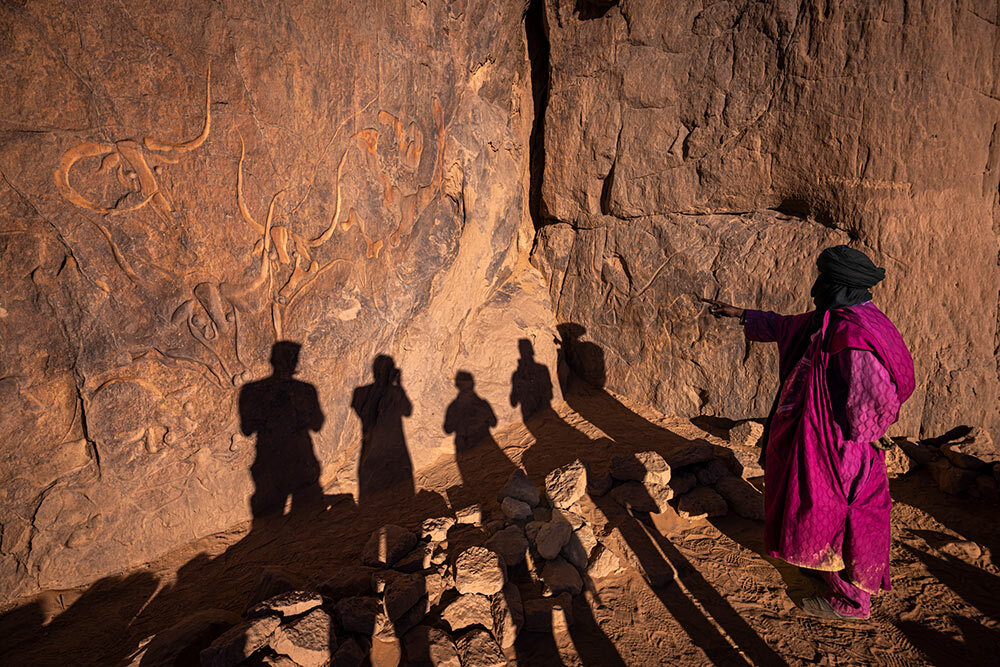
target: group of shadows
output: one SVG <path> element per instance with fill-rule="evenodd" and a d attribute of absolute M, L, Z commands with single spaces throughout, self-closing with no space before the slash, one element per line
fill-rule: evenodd
<path fill-rule="evenodd" d="M 463 370 L 455 374 L 456 395 L 446 409 L 443 430 L 454 435 L 456 463 L 462 480 L 443 495 L 417 488 L 402 421 L 414 411 L 395 360 L 382 354 L 373 360 L 371 382 L 352 391 L 351 407 L 362 427 L 357 494 L 325 495 L 319 483 L 321 469 L 310 438 L 325 423 L 315 386 L 295 378 L 301 345 L 283 340 L 271 348 L 272 375 L 244 386 L 238 398 L 242 433 L 256 438 L 256 457 L 250 469 L 255 488 L 249 502 L 253 519 L 249 533 L 215 557 L 199 553 L 166 581 L 146 571 L 99 580 L 65 607 L 58 598 L 39 598 L 0 617 L 0 662 L 7 664 L 121 664 L 143 641 L 201 609 L 243 610 L 264 571 L 277 567 L 315 583 L 339 566 L 358 561 L 366 536 L 388 522 L 414 526 L 424 519 L 445 516 L 472 504 L 495 505 L 498 491 L 516 467 L 491 434 L 498 421 L 491 404 L 476 393 L 474 376 Z M 522 454 L 520 466 L 540 486 L 549 471 L 578 459 L 587 464 L 605 465 L 609 455 L 690 445 L 695 443 L 643 418 L 620 402 L 604 388 L 604 352 L 598 345 L 581 340 L 583 326 L 559 325 L 559 380 L 565 402 L 607 437 L 591 438 L 564 420 L 554 408 L 550 369 L 536 360 L 530 340 L 516 341 L 520 356 L 511 377 L 510 404 L 519 409 L 534 442 Z M 649 514 L 630 512 L 606 496 L 591 498 L 638 559 L 642 575 L 668 612 L 712 664 L 787 664 L 654 524 Z M 575 597 L 568 634 L 582 665 L 626 664 L 595 618 L 590 604 L 601 605 L 600 595 L 588 581 L 589 594 Z M 985 615 L 997 618 L 996 581 L 984 581 L 988 574 L 957 559 L 946 560 L 913 550 L 930 570 Z M 931 659 L 978 656 L 999 637 L 969 619 L 955 619 L 966 633 L 964 644 L 909 621 L 896 624 Z M 518 665 L 561 665 L 557 633 L 552 627 L 546 632 L 522 631 L 514 648 Z M 759 526 L 737 519 L 712 520 L 723 533 L 761 555 L 764 551 Z M 457 524 L 448 534 L 449 559 L 487 538 L 480 526 Z M 794 601 L 801 597 L 805 580 L 795 568 L 770 559 L 781 574 Z M 509 578 L 524 590 L 532 585 L 525 564 L 509 568 Z M 403 655 L 406 664 L 430 664 L 428 655 Z M 693 420 L 708 433 L 720 429 L 720 421 Z M 197 665 L 200 646 L 193 646 L 181 661 Z M 155 655 L 156 637 L 147 647 L 146 656 Z M 657 662 L 670 663 L 671 656 L 656 656 Z"/>

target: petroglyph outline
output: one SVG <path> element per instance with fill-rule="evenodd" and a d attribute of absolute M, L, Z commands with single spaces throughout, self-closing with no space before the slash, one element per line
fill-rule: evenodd
<path fill-rule="evenodd" d="M 246 157 L 246 145 L 240 133 L 240 156 L 237 166 L 237 206 L 243 219 L 260 237 L 251 251 L 252 259 L 260 251 L 261 269 L 256 281 L 244 286 L 223 285 L 224 292 L 231 294 L 235 304 L 238 299 L 248 297 L 267 283 L 266 293 L 271 302 L 272 326 L 276 340 L 283 337 L 285 312 L 323 273 L 340 263 L 353 264 L 349 259 L 337 258 L 321 265 L 312 256 L 310 250 L 323 246 L 339 227 L 344 232 L 355 226 L 366 243 L 366 259 L 377 258 L 387 241 L 394 247 L 399 245 L 402 236 L 410 232 L 416 220 L 439 193 L 443 180 L 443 155 L 445 143 L 443 110 L 438 99 L 434 98 L 433 109 L 438 131 L 437 152 L 431 180 L 427 185 L 418 187 L 414 194 L 402 197 L 384 169 L 379 168 L 376 175 L 383 188 L 383 204 L 389 212 L 398 213 L 400 221 L 395 230 L 385 238 L 372 239 L 364 232 L 355 209 L 349 208 L 346 220 L 339 222 L 343 209 L 342 176 L 352 145 L 345 148 L 337 164 L 335 186 L 334 211 L 325 230 L 316 237 L 308 239 L 283 225 L 272 225 L 275 205 L 280 192 L 271 197 L 266 223 L 262 226 L 253 216 L 246 202 L 243 170 Z M 394 115 L 382 109 L 377 116 L 378 121 L 393 130 L 402 165 L 413 172 L 418 168 L 423 149 L 423 134 L 414 121 L 406 125 Z M 378 156 L 378 131 L 373 128 L 364 128 L 352 134 L 353 148 Z M 275 289 L 275 277 L 281 265 L 293 264 L 292 272 L 282 286 Z M 331 143 L 351 118 L 347 117 L 340 125 Z M 289 243 L 295 246 L 294 262 L 289 252 Z M 305 202 L 305 197 L 289 211 L 296 211 Z M 304 268 L 303 257 L 308 266 Z"/>
<path fill-rule="evenodd" d="M 105 216 L 137 211 L 152 203 L 157 213 L 165 222 L 169 222 L 173 209 L 157 182 L 156 178 L 137 142 L 126 139 L 112 143 L 84 141 L 64 152 L 54 173 L 54 178 L 57 189 L 64 198 L 79 207 Z M 135 191 L 136 185 L 132 180 L 138 180 L 138 191 L 144 198 L 137 204 L 123 208 L 105 206 L 92 201 L 76 190 L 70 182 L 70 174 L 75 164 L 84 158 L 103 157 L 98 173 L 105 173 L 117 168 L 116 174 L 119 183 L 128 189 Z M 148 135 L 142 140 L 147 150 L 165 153 L 157 157 L 168 163 L 175 163 L 180 159 L 171 154 L 191 152 L 201 146 L 208 137 L 211 127 L 211 65 L 206 70 L 205 117 L 201 133 L 192 140 L 179 143 L 169 143 Z M 126 165 L 132 169 L 127 174 L 123 173 Z"/>
<path fill-rule="evenodd" d="M 445 135 L 442 105 L 433 97 L 433 115 L 438 136 L 431 181 L 404 196 L 380 160 L 375 161 L 376 176 L 383 189 L 383 206 L 398 222 L 394 230 L 381 238 L 369 238 L 354 207 L 349 207 L 345 217 L 342 186 L 343 170 L 353 148 L 379 156 L 379 131 L 372 127 L 356 131 L 337 162 L 334 211 L 324 231 L 310 239 L 282 224 L 275 224 L 275 210 L 284 191 L 277 191 L 270 200 L 264 225 L 253 218 L 244 194 L 244 169 L 246 146 L 241 133 L 237 178 L 237 204 L 242 219 L 260 236 L 249 253 L 254 262 L 259 255 L 260 269 L 248 284 L 199 282 L 192 291 L 192 295 L 173 310 L 170 320 L 175 324 L 185 323 L 191 335 L 214 359 L 209 365 L 185 355 L 157 350 L 164 357 L 196 364 L 208 369 L 213 380 L 224 386 L 226 377 L 236 384 L 246 372 L 235 374 L 212 342 L 231 336 L 237 365 L 245 367 L 239 351 L 239 312 L 260 312 L 269 302 L 274 338 L 282 339 L 284 313 L 324 273 L 339 264 L 353 265 L 353 261 L 337 257 L 321 265 L 311 254 L 329 241 L 338 229 L 345 232 L 355 227 L 366 244 L 365 258 L 377 258 L 385 246 L 397 247 L 412 230 L 417 219 L 440 193 L 443 181 Z M 141 144 L 128 138 L 112 142 L 84 141 L 64 151 L 53 173 L 57 190 L 71 204 L 105 218 L 139 211 L 150 205 L 162 221 L 170 223 L 173 208 L 147 158 L 154 154 L 159 162 L 174 164 L 206 142 L 211 132 L 211 65 L 206 68 L 205 113 L 200 133 L 191 139 L 174 143 L 157 137 L 157 131 L 145 135 Z M 118 183 L 128 191 L 112 206 L 91 200 L 71 184 L 71 173 L 78 162 L 90 158 L 101 158 L 97 174 L 115 173 Z M 414 120 L 408 123 L 384 109 L 375 118 L 392 132 L 400 166 L 411 172 L 417 172 L 425 145 L 424 134 Z M 109 244 L 115 262 L 132 282 L 141 285 L 143 281 L 114 241 L 108 227 L 87 216 Z M 280 267 L 291 265 L 291 272 L 279 287 L 276 283 Z M 344 119 L 330 140 L 329 147 L 356 113 Z M 288 212 L 294 212 L 304 203 L 312 188 L 312 180 L 302 200 Z M 142 197 L 135 203 L 125 204 L 132 192 Z"/>

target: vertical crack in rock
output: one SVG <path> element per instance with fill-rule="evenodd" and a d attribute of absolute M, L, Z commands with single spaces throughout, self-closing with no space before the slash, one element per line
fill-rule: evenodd
<path fill-rule="evenodd" d="M 550 53 L 548 34 L 545 23 L 544 4 L 543 0 L 531 0 L 524 17 L 524 24 L 528 53 L 533 103 L 534 103 L 532 126 L 529 142 L 529 210 L 536 231 L 542 226 L 542 182 L 545 164 L 544 121 L 548 100 Z"/>
<path fill-rule="evenodd" d="M 603 215 L 613 215 L 611 211 L 612 196 L 615 174 L 618 158 L 621 152 L 621 139 L 623 123 L 619 123 L 618 134 L 615 147 L 615 156 L 603 181 L 600 199 L 600 210 Z"/>
<path fill-rule="evenodd" d="M 34 541 L 37 536 L 39 531 L 36 525 L 37 516 L 48 494 L 57 484 L 59 480 L 54 480 L 39 492 L 35 498 L 34 506 L 32 510 L 28 528 L 29 534 L 25 547 L 21 555 L 12 552 L 12 554 L 21 566 L 27 571 L 34 545 Z"/>
<path fill-rule="evenodd" d="M 96 441 L 90 436 L 85 405 L 81 389 L 78 385 L 77 390 L 77 397 L 79 408 L 81 430 L 82 436 L 86 441 L 96 467 L 97 477 L 100 480 L 102 475 L 101 458 Z"/>

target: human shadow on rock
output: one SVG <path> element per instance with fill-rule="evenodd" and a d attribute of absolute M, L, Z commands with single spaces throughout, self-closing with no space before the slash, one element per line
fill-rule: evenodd
<path fill-rule="evenodd" d="M 454 384 L 459 392 L 446 409 L 443 429 L 446 434 L 454 434 L 455 456 L 461 479 L 461 486 L 447 491 L 451 507 L 461 508 L 486 499 L 481 497 L 483 488 L 489 488 L 490 479 L 506 479 L 515 467 L 494 438 L 491 431 L 497 424 L 498 420 L 489 402 L 475 392 L 475 383 L 473 375 L 466 371 L 457 371 Z"/>
<path fill-rule="evenodd" d="M 374 359 L 372 366 L 373 379 L 371 383 L 354 389 L 351 406 L 361 423 L 361 448 L 358 467 L 358 505 L 364 507 L 383 490 L 393 488 L 399 500 L 415 496 L 415 490 L 412 461 L 407 446 L 402 419 L 412 415 L 413 407 L 402 385 L 402 373 L 390 356 L 380 355 Z"/>
<path fill-rule="evenodd" d="M 585 463 L 595 455 L 594 447 L 603 448 L 604 442 L 593 440 L 564 421 L 553 407 L 553 388 L 548 367 L 536 360 L 532 341 L 521 338 L 518 342 L 519 360 L 511 378 L 510 405 L 520 408 L 523 422 L 536 442 L 523 454 L 522 461 L 526 474 L 537 483 L 544 485 L 545 476 L 553 469 L 579 459 Z M 569 624 L 568 631 L 581 663 L 585 665 L 624 665 L 623 661 L 614 645 L 599 626 L 587 601 L 578 598 L 571 611 L 566 611 L 567 616 L 572 615 L 574 622 Z M 519 660 L 544 661 L 551 664 L 561 664 L 552 628 L 532 633 L 532 637 L 519 642 Z M 583 552 L 575 533 L 570 539 Z M 523 655 L 526 649 L 531 655 Z"/>
<path fill-rule="evenodd" d="M 522 464 L 528 476 L 537 483 L 542 484 L 547 473 L 578 458 L 585 463 L 595 455 L 595 449 L 603 450 L 603 442 L 591 438 L 565 421 L 553 407 L 553 387 L 548 366 L 536 361 L 533 343 L 527 339 L 520 339 L 517 344 L 520 356 L 516 368 L 511 377 L 510 406 L 520 408 L 523 423 L 532 436 L 536 444 L 528 449 L 522 457 Z M 571 449 L 566 443 L 575 443 Z"/>
<path fill-rule="evenodd" d="M 583 340 L 586 329 L 577 323 L 564 323 L 557 326 L 560 336 L 557 340 L 559 363 L 570 370 L 561 376 L 564 399 L 571 408 L 617 443 L 625 445 L 642 443 L 661 444 L 679 444 L 691 442 L 664 428 L 652 423 L 623 404 L 606 389 L 607 374 L 604 348 L 591 341 Z"/>
<path fill-rule="evenodd" d="M 251 469 L 254 487 L 249 503 L 253 511 L 248 533 L 219 553 L 197 553 L 168 577 L 149 571 L 104 579 L 88 587 L 74 602 L 73 591 L 60 592 L 58 604 L 66 609 L 50 620 L 37 600 L 0 617 L 2 664 L 65 665 L 69 655 L 75 665 L 126 663 L 147 638 L 155 636 L 137 664 L 158 663 L 151 651 L 162 645 L 171 628 L 190 619 L 194 610 L 226 610 L 237 617 L 253 604 L 292 588 L 314 588 L 345 564 L 358 562 L 367 537 L 383 524 L 397 522 L 407 525 L 448 512 L 446 504 L 439 494 L 422 493 L 402 504 L 394 494 L 370 495 L 363 511 L 350 494 L 322 495 L 319 485 L 319 464 L 312 449 L 311 434 L 323 425 L 318 397 L 309 384 L 293 379 L 299 347 L 282 341 L 272 351 L 273 374 L 243 387 L 238 401 L 241 432 L 257 437 L 257 447 Z M 388 439 L 405 447 L 401 434 L 401 403 L 408 404 L 396 377 L 395 389 L 381 387 L 383 401 L 358 401 L 366 415 L 373 414 L 374 440 L 395 430 L 397 437 Z M 226 537 L 211 536 L 200 543 L 209 550 Z M 412 488 L 407 455 L 406 482 Z M 198 645 L 184 649 L 194 656 Z M 389 410 L 388 420 L 380 410 Z M 369 399 L 380 391 L 369 391 Z"/>
<path fill-rule="evenodd" d="M 756 664 L 785 664 L 782 660 L 667 538 L 654 526 L 647 512 L 623 508 L 614 500 L 605 496 L 593 499 L 607 517 L 610 526 L 618 530 L 626 548 L 634 554 L 648 582 L 666 607 L 682 625 L 695 643 L 700 646 L 713 661 L 740 664 L 745 662 L 695 604 L 695 600 Z M 568 367 L 563 386 L 565 400 L 571 408 L 610 437 L 617 445 L 617 450 L 636 451 L 642 448 L 658 451 L 671 465 L 683 466 L 704 462 L 714 457 L 714 447 L 703 440 L 690 440 L 650 421 L 627 407 L 603 387 L 606 380 L 605 353 L 599 345 L 581 338 L 587 331 L 577 323 L 564 323 L 557 327 L 561 337 L 557 341 L 560 361 Z M 640 485 L 636 492 L 647 497 L 632 499 L 638 507 L 659 505 Z M 741 535 L 724 530 L 724 522 L 715 526 L 739 543 Z M 677 579 L 684 585 L 681 591 Z"/>
<path fill-rule="evenodd" d="M 322 497 L 322 490 L 319 483 L 320 465 L 314 451 L 310 432 L 319 432 L 324 422 L 316 388 L 311 384 L 294 378 L 297 369 L 301 345 L 291 341 L 277 341 L 272 347 L 270 359 L 272 375 L 244 385 L 239 394 L 240 430 L 246 436 L 256 435 L 256 455 L 250 469 L 255 488 L 250 500 L 251 512 L 255 520 L 269 514 L 283 511 L 286 502 L 290 497 L 293 511 L 301 509 L 303 504 L 315 506 Z"/>
<path fill-rule="evenodd" d="M 630 500 L 634 507 L 625 508 L 609 495 L 595 498 L 595 503 L 624 543 L 618 547 L 633 554 L 640 572 L 664 606 L 678 622 L 696 645 L 700 647 L 714 664 L 747 664 L 739 651 L 750 657 L 752 664 L 781 665 L 786 664 L 747 623 L 732 606 L 656 526 L 649 513 L 637 508 L 659 504 L 640 485 L 633 489 L 634 493 Z M 632 467 L 642 466 L 636 459 Z"/>

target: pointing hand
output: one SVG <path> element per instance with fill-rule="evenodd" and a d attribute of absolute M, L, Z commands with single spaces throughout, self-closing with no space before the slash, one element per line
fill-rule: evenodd
<path fill-rule="evenodd" d="M 740 317 L 744 314 L 744 309 L 738 308 L 716 300 L 703 298 L 700 300 L 710 305 L 709 306 L 709 313 L 718 318 L 723 317 Z"/>

